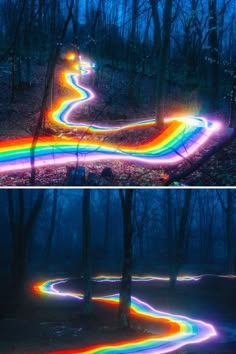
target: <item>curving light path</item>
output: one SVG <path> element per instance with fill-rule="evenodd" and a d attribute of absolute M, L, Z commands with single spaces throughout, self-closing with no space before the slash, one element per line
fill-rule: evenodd
<path fill-rule="evenodd" d="M 145 142 L 138 145 L 124 144 L 114 144 L 96 140 L 92 136 L 88 138 L 81 137 L 77 138 L 50 136 L 41 136 L 38 141 L 35 150 L 35 167 L 72 163 L 83 162 L 109 160 L 125 160 L 154 165 L 176 164 L 189 157 L 198 151 L 201 146 L 205 144 L 214 133 L 220 129 L 220 123 L 210 121 L 202 117 L 176 117 L 164 119 L 164 129 L 153 138 Z M 93 70 L 93 64 L 81 60 L 81 57 L 77 60 L 75 54 L 71 53 L 67 57 L 68 62 L 71 63 L 70 68 L 66 72 L 62 73 L 62 84 L 70 88 L 75 95 L 75 98 L 65 99 L 61 100 L 53 112 L 49 113 L 48 120 L 50 123 L 61 127 L 66 130 L 70 129 L 87 133 L 93 135 L 103 134 L 108 135 L 123 131 L 155 126 L 155 119 L 144 120 L 120 126 L 115 125 L 113 126 L 106 125 L 90 124 L 83 122 L 75 122 L 72 118 L 73 114 L 76 113 L 81 105 L 90 101 L 95 97 L 93 91 L 81 84 L 81 76 L 91 74 Z M 9 140 L 0 142 L 0 172 L 8 172 L 31 168 L 30 158 L 32 143 L 32 138 L 28 137 Z"/>
<path fill-rule="evenodd" d="M 146 319 L 156 320 L 157 324 L 164 324 L 167 328 L 166 333 L 161 335 L 157 333 L 144 336 L 138 339 L 133 339 L 112 344 L 101 344 L 84 348 L 54 352 L 51 354 L 77 354 L 81 353 L 86 354 L 129 354 L 133 353 L 154 354 L 162 354 L 174 351 L 188 344 L 193 344 L 205 341 L 216 335 L 216 331 L 212 325 L 199 320 L 192 319 L 188 317 L 159 311 L 136 297 L 132 297 L 131 306 L 131 314 L 138 317 Z M 67 283 L 70 279 L 57 279 L 47 281 L 34 288 L 42 294 L 59 297 L 72 298 L 79 300 L 83 300 L 83 294 L 62 290 L 59 285 Z M 119 294 L 114 294 L 98 297 L 93 297 L 92 300 L 112 305 L 118 305 L 119 301 Z M 133 277 L 138 281 L 148 281 L 149 276 L 145 277 Z M 103 276 L 101 277 L 107 281 L 113 281 L 115 277 Z M 99 277 L 95 277 L 94 281 L 99 280 Z M 162 279 L 160 276 L 155 279 Z M 190 280 L 195 277 L 189 277 Z"/>
<path fill-rule="evenodd" d="M 198 281 L 206 277 L 215 277 L 219 278 L 236 279 L 236 275 L 230 275 L 232 274 L 226 275 L 205 274 L 200 274 L 202 275 L 182 275 L 177 277 L 177 281 L 179 282 L 183 282 Z M 162 281 L 167 282 L 165 281 L 170 281 L 170 277 L 166 276 L 167 277 L 161 276 L 155 276 L 151 275 L 141 276 L 135 275 L 133 276 L 132 277 L 132 281 L 135 282 L 145 282 L 158 281 Z M 121 278 L 121 276 L 111 275 L 102 275 L 104 274 L 93 277 L 92 276 L 92 280 L 98 282 L 120 282 Z"/>

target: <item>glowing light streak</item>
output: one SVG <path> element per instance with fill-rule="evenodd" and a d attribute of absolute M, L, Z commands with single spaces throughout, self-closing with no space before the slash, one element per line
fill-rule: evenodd
<path fill-rule="evenodd" d="M 236 279 L 236 275 L 223 275 L 207 274 L 204 274 L 200 275 L 182 275 L 177 277 L 177 281 L 180 282 L 185 282 L 198 281 L 204 279 L 202 278 L 211 277 L 223 278 L 232 279 Z M 141 276 L 135 275 L 133 276 L 132 277 L 132 281 L 135 282 L 145 282 L 160 281 L 169 282 L 171 277 L 167 276 L 157 276 L 149 275 Z M 99 275 L 92 277 L 92 280 L 96 282 L 112 282 L 117 283 L 115 282 L 120 282 L 121 278 L 121 276 L 111 275 L 105 275 L 101 274 L 103 275 Z"/>
<path fill-rule="evenodd" d="M 165 334 L 151 334 L 139 339 L 119 342 L 114 344 L 102 344 L 79 349 L 54 352 L 52 354 L 70 354 L 77 354 L 81 353 L 88 354 L 126 354 L 130 353 L 161 354 L 172 352 L 188 344 L 193 344 L 203 342 L 216 335 L 216 331 L 212 325 L 199 320 L 192 319 L 186 316 L 176 315 L 154 309 L 153 307 L 136 297 L 132 297 L 131 306 L 131 314 L 143 318 L 155 320 L 159 323 L 167 325 L 168 329 Z M 58 289 L 58 286 L 66 283 L 69 279 L 57 279 L 47 281 L 33 288 L 40 293 L 47 295 L 67 298 L 67 297 L 79 300 L 83 300 L 83 294 L 81 293 L 70 292 Z M 114 295 L 109 295 L 91 298 L 95 301 L 102 302 L 111 305 L 119 305 L 119 294 L 112 294 Z M 106 278 L 109 280 L 109 276 L 101 276 Z M 110 278 L 112 282 L 114 277 Z"/>
<path fill-rule="evenodd" d="M 92 138 L 86 139 L 59 137 L 52 136 L 48 137 L 41 136 L 38 141 L 35 151 L 35 166 L 39 167 L 51 165 L 57 165 L 81 162 L 93 162 L 105 160 L 122 160 L 152 165 L 157 164 L 176 164 L 194 154 L 220 127 L 219 123 L 215 122 L 211 122 L 202 117 L 177 117 L 164 119 L 165 126 L 162 132 L 158 133 L 155 137 L 148 141 L 138 145 L 124 144 L 120 145 L 97 141 Z M 49 121 L 66 129 L 75 129 L 92 134 L 111 134 L 132 129 L 136 129 L 155 126 L 155 119 L 144 120 L 119 126 L 116 125 L 112 126 L 71 121 L 71 117 L 83 103 L 88 102 L 95 97 L 94 92 L 81 84 L 80 77 L 84 75 L 89 75 L 93 70 L 94 65 L 81 59 L 77 59 L 75 53 L 69 53 L 65 56 L 68 62 L 72 62 L 71 69 L 63 74 L 63 85 L 69 86 L 75 94 L 75 98 L 61 100 L 55 110 L 49 114 Z M 32 143 L 32 137 L 4 141 L 0 143 L 0 172 L 8 172 L 27 169 L 31 169 L 30 159 L 30 155 Z"/>
<path fill-rule="evenodd" d="M 167 277 L 161 276 L 154 276 L 150 275 L 142 276 L 141 276 L 136 275 L 132 276 L 132 281 L 135 282 L 142 282 L 161 281 L 170 281 L 170 277 L 166 276 Z M 121 276 L 107 275 L 100 275 L 93 277 L 92 280 L 98 282 L 120 282 L 121 278 Z M 188 281 L 196 281 L 200 280 L 202 276 L 194 276 L 185 275 L 177 277 L 177 281 L 183 282 Z"/>

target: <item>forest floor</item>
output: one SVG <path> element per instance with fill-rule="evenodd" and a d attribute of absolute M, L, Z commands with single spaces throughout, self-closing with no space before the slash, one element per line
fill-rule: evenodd
<path fill-rule="evenodd" d="M 90 122 L 112 124 L 121 124 L 125 122 L 154 117 L 155 113 L 151 100 L 153 93 L 153 79 L 147 78 L 137 79 L 136 83 L 139 88 L 138 99 L 132 102 L 128 98 L 128 79 L 126 73 L 121 71 L 116 71 L 106 68 L 95 84 L 94 77 L 83 78 L 85 84 L 94 88 L 96 96 L 92 104 L 86 102 L 72 119 Z M 22 88 L 16 92 L 14 101 L 11 105 L 7 104 L 10 96 L 10 69 L 8 64 L 0 66 L 0 137 L 1 141 L 19 137 L 32 136 L 39 114 L 44 84 L 45 67 L 37 64 L 33 66 L 32 87 L 28 89 Z M 162 166 L 146 166 L 135 163 L 117 161 L 115 162 L 104 162 L 98 163 L 92 163 L 80 164 L 86 168 L 86 174 L 93 171 L 98 177 L 98 185 L 129 186 L 162 186 L 171 175 L 184 171 L 189 166 L 189 162 L 184 161 L 177 166 L 168 167 Z M 173 185 L 220 186 L 236 185 L 236 140 L 229 146 L 212 157 L 199 169 L 189 176 L 179 181 Z M 54 186 L 67 184 L 67 168 L 63 166 L 56 167 L 37 168 L 37 174 L 36 185 Z M 157 128 L 147 128 L 113 135 L 109 137 L 109 141 L 117 143 L 128 143 L 137 145 L 155 136 Z M 20 186 L 29 184 L 30 171 L 20 171 L 12 173 L 0 175 L 0 186 Z M 76 130 L 66 131 L 48 122 L 45 133 L 59 136 L 64 135 L 72 137 L 81 137 Z M 220 141 L 221 135 L 213 137 L 205 147 L 191 159 L 191 164 L 208 152 L 210 148 Z M 55 102 L 62 97 L 67 97 L 71 95 L 69 89 L 60 84 L 59 78 L 55 86 Z M 100 178 L 103 168 L 110 167 L 113 172 L 113 179 L 108 181 Z M 172 102 L 173 112 L 178 108 L 186 113 L 190 112 L 194 107 L 188 107 L 186 103 L 182 105 Z M 107 137 L 95 136 L 94 139 L 107 140 Z M 58 65 L 57 71 L 61 70 L 61 65 Z M 218 118 L 223 120 L 222 116 Z"/>
<path fill-rule="evenodd" d="M 0 352 L 6 354 L 45 354 L 53 351 L 78 348 L 103 343 L 111 343 L 132 338 L 136 338 L 147 333 L 163 333 L 165 329 L 163 325 L 153 324 L 149 321 L 133 320 L 132 325 L 133 329 L 125 332 L 117 329 L 117 308 L 112 308 L 105 305 L 92 304 L 92 315 L 88 317 L 83 316 L 81 304 L 77 300 L 31 295 L 25 301 L 25 305 L 16 313 L 10 312 L 0 319 L 0 331 L 1 335 L 0 346 Z M 212 340 L 199 344 L 184 347 L 172 354 L 236 354 L 236 312 L 235 305 L 236 284 L 235 280 L 223 279 L 208 277 L 199 282 L 187 283 L 179 283 L 174 294 L 169 292 L 168 283 L 148 283 L 142 284 L 133 283 L 133 294 L 146 301 L 156 308 L 165 311 L 204 320 L 214 325 L 218 335 Z M 94 284 L 92 291 L 94 295 L 117 293 L 120 284 L 103 284 Z M 73 281 L 70 285 L 73 290 L 78 289 L 78 282 Z M 1 293 L 1 311 L 4 306 Z"/>

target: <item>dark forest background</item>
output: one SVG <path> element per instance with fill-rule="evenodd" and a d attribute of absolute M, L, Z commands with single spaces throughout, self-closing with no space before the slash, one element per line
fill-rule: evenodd
<path fill-rule="evenodd" d="M 184 313 L 216 323 L 224 340 L 231 342 L 227 348 L 235 349 L 235 277 L 218 277 L 218 275 L 235 275 L 235 253 L 236 239 L 235 235 L 236 191 L 232 189 L 225 190 L 175 189 L 136 190 L 132 189 L 119 190 L 111 189 L 96 190 L 86 189 L 16 190 L 9 189 L 0 191 L 1 234 L 0 239 L 0 282 L 5 285 L 1 288 L 0 303 L 0 324 L 7 335 L 0 345 L 8 353 L 14 352 L 12 348 L 41 353 L 48 352 L 49 348 L 81 347 L 108 337 L 117 338 L 129 336 L 131 332 L 119 332 L 118 329 L 141 330 L 130 314 L 131 295 L 138 296 L 161 308 L 178 313 Z M 65 285 L 66 291 L 80 291 L 85 295 L 80 304 L 75 300 L 45 296 L 34 290 L 37 284 L 56 278 L 66 278 L 71 280 Z M 105 306 L 101 308 L 95 304 L 92 297 L 98 294 L 120 293 L 119 306 L 113 312 Z M 168 281 L 157 281 L 149 283 L 137 283 L 131 281 L 132 275 L 147 275 L 161 275 L 169 277 Z M 102 274 L 121 275 L 120 283 L 95 283 L 91 277 Z M 205 274 L 199 282 L 177 282 L 177 277 L 184 274 L 193 275 Z M 81 335 L 73 336 L 79 325 L 82 330 Z M 220 340 L 215 344 L 221 354 L 222 349 Z M 58 327 L 62 328 L 62 337 L 58 337 Z M 210 342 L 210 350 L 214 350 Z M 147 327 L 141 327 L 145 331 Z"/>
<path fill-rule="evenodd" d="M 174 111 L 190 108 L 192 113 L 206 112 L 216 114 L 225 112 L 233 117 L 233 103 L 235 95 L 235 82 L 233 83 L 236 67 L 236 46 L 235 42 L 236 32 L 236 6 L 234 0 L 123 0 L 119 1 L 103 0 L 0 0 L 0 60 L 9 63 L 11 94 L 8 101 L 14 101 L 17 88 L 31 87 L 34 64 L 48 65 L 45 83 L 51 81 L 56 62 L 65 49 L 74 48 L 91 57 L 97 64 L 96 84 L 98 87 L 105 71 L 110 75 L 109 83 L 111 91 L 116 88 L 116 77 L 118 73 L 128 78 L 128 84 L 119 91 L 121 95 L 128 96 L 130 102 L 151 104 L 156 109 L 157 119 Z"/>
<path fill-rule="evenodd" d="M 21 293 L 28 280 L 40 276 L 46 277 L 60 275 L 80 276 L 85 274 L 88 278 L 99 273 L 131 275 L 148 273 L 169 275 L 172 281 L 170 286 L 175 287 L 175 279 L 179 273 L 198 274 L 202 273 L 231 274 L 235 273 L 235 220 L 236 192 L 231 190 L 67 190 L 12 190 L 0 191 L 1 226 L 0 251 L 1 278 L 15 288 L 14 297 Z"/>

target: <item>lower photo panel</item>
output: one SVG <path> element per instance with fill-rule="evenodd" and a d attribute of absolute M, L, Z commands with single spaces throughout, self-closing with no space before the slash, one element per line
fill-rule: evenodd
<path fill-rule="evenodd" d="M 154 354 L 168 353 L 181 354 L 213 354 L 236 353 L 236 277 L 235 273 L 236 261 L 235 253 L 236 239 L 236 190 L 231 189 L 54 189 L 0 190 L 1 210 L 0 262 L 1 291 L 0 296 L 0 353 L 59 354 L 124 354 L 131 353 Z"/>

